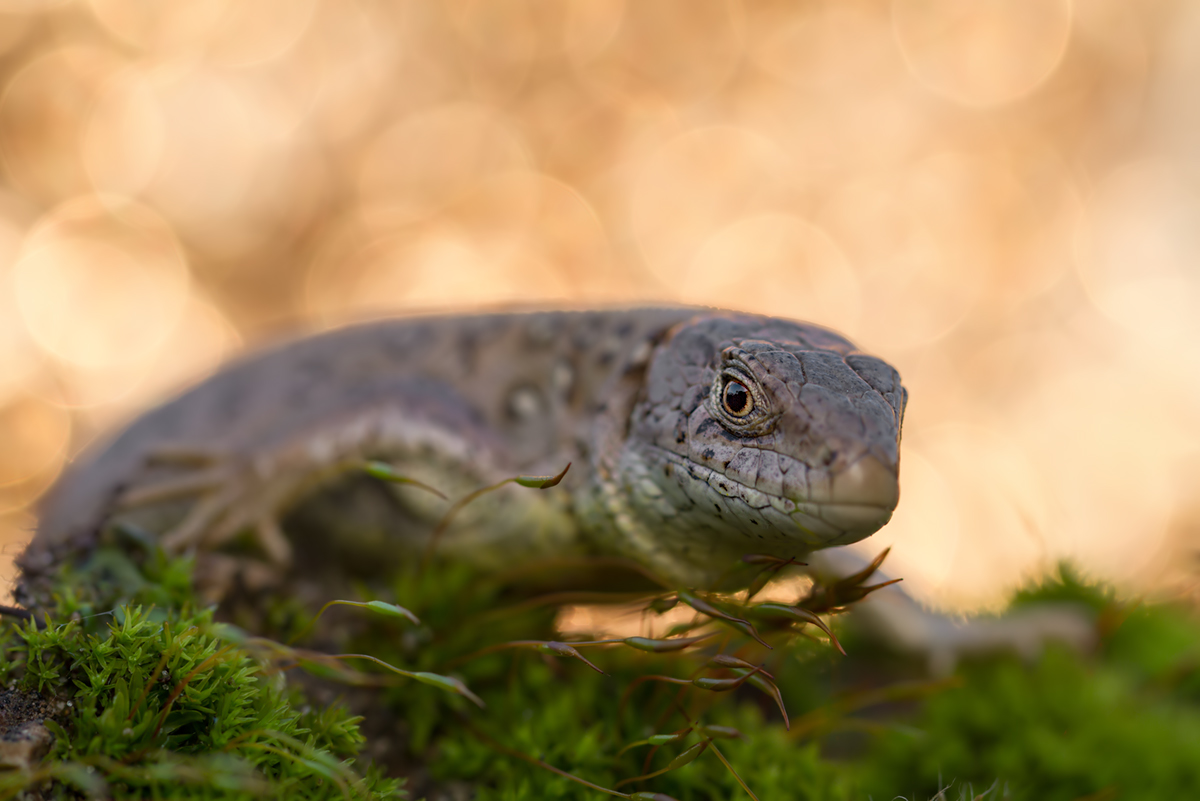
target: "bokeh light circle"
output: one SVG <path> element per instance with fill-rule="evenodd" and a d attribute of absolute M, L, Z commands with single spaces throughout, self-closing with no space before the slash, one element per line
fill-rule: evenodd
<path fill-rule="evenodd" d="M 136 197 L 152 180 L 159 166 L 164 144 L 165 128 L 154 86 L 154 76 L 143 68 L 128 68 L 115 74 L 98 93 L 84 135 L 81 148 L 84 164 L 97 192 Z"/>
<path fill-rule="evenodd" d="M 952 566 L 954 581 L 944 583 L 939 591 L 941 603 L 953 606 L 1002 606 L 1006 595 L 1020 580 L 1036 575 L 1054 563 L 1048 541 L 1052 525 L 1046 479 L 1020 444 L 1000 428 L 973 423 L 949 422 L 910 432 L 907 439 L 915 442 L 923 457 L 933 463 L 947 482 L 954 497 L 960 527 L 971 547 L 959 547 Z M 904 469 L 910 468 L 906 453 Z"/>
<path fill-rule="evenodd" d="M 554 266 L 525 250 L 512 251 L 506 243 L 476 239 L 450 226 L 426 226 L 417 232 L 378 239 L 361 250 L 351 251 L 346 261 L 330 260 L 310 275 L 309 296 L 318 300 L 318 311 L 331 321 L 388 316 L 399 312 L 456 309 L 474 309 L 506 303 L 560 303 L 569 296 L 569 286 Z"/>
<path fill-rule="evenodd" d="M 27 224 L 24 211 L 9 197 L 0 196 L 0 367 L 0 404 L 6 402 L 9 397 L 21 389 L 28 377 L 38 369 L 39 352 L 30 337 L 18 310 L 13 281 L 12 269 L 18 257 Z"/>
<path fill-rule="evenodd" d="M 1063 59 L 1072 29 L 1072 0 L 893 0 L 891 5 L 896 40 L 914 76 L 931 90 L 967 106 L 992 106 L 1010 102 L 1032 92 L 1048 78 Z"/>
<path fill-rule="evenodd" d="M 153 116 L 161 121 L 162 153 L 152 179 L 139 198 L 159 211 L 189 244 L 226 259 L 246 258 L 276 233 L 279 226 L 302 224 L 309 199 L 320 176 L 318 156 L 306 146 L 306 134 L 296 129 L 291 111 L 266 86 L 237 80 L 232 74 L 208 66 L 165 66 L 152 77 Z"/>
<path fill-rule="evenodd" d="M 12 273 L 20 315 L 36 343 L 57 359 L 90 369 L 144 360 L 153 354 L 175 327 L 188 294 L 189 276 L 186 262 L 169 227 L 148 209 L 117 199 L 88 196 L 71 201 L 53 210 L 29 232 Z"/>
<path fill-rule="evenodd" d="M 985 161 L 964 154 L 941 153 L 915 163 L 901 171 L 880 173 L 838 188 L 824 208 L 819 220 L 858 265 L 863 293 L 862 339 L 869 348 L 896 350 L 924 346 L 948 333 L 966 318 L 980 298 L 991 276 L 993 236 L 989 229 L 992 219 L 983 199 L 996 190 L 993 172 Z"/>
<path fill-rule="evenodd" d="M 839 246 L 823 231 L 797 216 L 778 213 L 767 213 L 740 220 L 714 233 L 698 250 L 679 288 L 679 299 L 685 302 L 708 306 L 751 309 L 757 312 L 818 323 L 849 334 L 854 334 L 859 324 L 860 288 L 857 276 Z"/>
<path fill-rule="evenodd" d="M 770 210 L 789 173 L 789 160 L 783 151 L 767 139 L 748 131 L 731 127 L 710 127 L 688 131 L 668 141 L 644 163 L 634 183 L 631 204 L 632 223 L 642 252 L 650 268 L 666 286 L 679 285 L 698 247 L 715 231 L 752 213 Z"/>
<path fill-rule="evenodd" d="M 113 51 L 90 45 L 72 45 L 47 52 L 30 61 L 8 81 L 0 98 L 0 147 L 8 173 L 23 190 L 41 202 L 54 203 L 89 190 L 90 182 L 83 160 L 80 147 L 87 121 L 86 110 L 90 108 L 109 78 L 124 66 L 124 60 Z"/>
<path fill-rule="evenodd" d="M 0 404 L 0 430 L 5 434 L 5 446 L 0 455 L 0 515 L 25 508 L 48 488 L 59 474 L 66 460 L 73 427 L 71 416 L 61 408 L 33 395 L 17 393 Z"/>
<path fill-rule="evenodd" d="M 520 136 L 498 111 L 477 104 L 454 104 L 405 118 L 376 137 L 364 152 L 358 171 L 358 191 L 361 202 L 369 214 L 387 224 L 397 224 L 428 216 L 487 176 L 500 172 L 524 168 L 529 162 L 526 146 Z"/>
<path fill-rule="evenodd" d="M 1122 325 L 1130 334 L 1164 347 L 1184 336 L 1191 340 L 1200 334 L 1200 271 L 1196 267 L 1196 254 L 1200 246 L 1200 192 L 1187 177 L 1163 163 L 1142 160 L 1122 166 L 1104 178 L 1088 202 L 1086 216 L 1078 234 L 1077 271 L 1090 299 L 1105 315 Z"/>
<path fill-rule="evenodd" d="M 244 67 L 277 57 L 288 50 L 299 39 L 311 22 L 318 0 L 173 0 L 169 3 L 149 3 L 126 0 L 88 0 L 92 12 L 107 30 L 126 43 L 150 52 L 200 55 L 228 67 Z"/>
<path fill-rule="evenodd" d="M 1119 365 L 1121 380 L 1113 380 L 1112 366 L 1086 362 L 1066 366 L 1023 396 L 1020 411 L 1011 418 L 1011 433 L 1042 469 L 1052 510 L 1052 524 L 1045 535 L 1055 555 L 1067 555 L 1097 574 L 1128 580 L 1153 559 L 1164 539 L 1174 500 L 1173 471 L 1177 455 L 1200 447 L 1200 438 L 1189 429 L 1186 409 L 1173 410 L 1170 398 L 1161 391 L 1167 385 L 1133 355 Z"/>
<path fill-rule="evenodd" d="M 745 46 L 745 10 L 740 0 L 661 0 L 651 3 L 622 0 L 594 0 L 580 18 L 602 21 L 596 32 L 604 47 L 580 35 L 581 27 L 578 21 L 570 27 L 573 42 L 585 41 L 587 45 L 572 49 L 578 74 L 590 86 L 612 96 L 634 96 L 645 93 L 676 103 L 695 102 L 713 94 L 729 79 L 742 56 Z M 609 34 L 618 8 L 621 12 L 615 33 Z"/>
<path fill-rule="evenodd" d="M 0 406 L 0 429 L 7 432 L 4 449 L 0 449 L 0 488 L 23 482 L 53 466 L 64 456 L 71 429 L 70 417 L 65 411 L 31 396 L 19 396 Z"/>

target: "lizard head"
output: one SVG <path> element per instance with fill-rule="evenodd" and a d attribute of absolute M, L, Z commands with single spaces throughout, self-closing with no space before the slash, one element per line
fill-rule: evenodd
<path fill-rule="evenodd" d="M 789 557 L 864 539 L 888 522 L 897 504 L 900 432 L 907 394 L 895 369 L 881 360 L 858 352 L 846 339 L 816 326 L 745 315 L 704 314 L 673 329 L 651 355 L 642 391 L 634 404 L 616 472 L 629 500 L 628 551 L 682 580 L 713 574 L 747 552 Z"/>

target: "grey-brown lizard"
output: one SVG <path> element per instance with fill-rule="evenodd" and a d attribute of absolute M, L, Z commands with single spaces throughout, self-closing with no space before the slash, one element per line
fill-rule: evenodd
<path fill-rule="evenodd" d="M 37 600 L 38 580 L 56 563 L 88 553 L 106 523 L 124 518 L 162 535 L 167 549 L 211 551 L 241 531 L 256 530 L 261 549 L 280 566 L 299 561 L 337 573 L 347 557 L 377 568 L 411 556 L 447 510 L 447 503 L 411 487 L 381 484 L 358 469 L 367 458 L 382 459 L 453 498 L 519 473 L 554 473 L 573 463 L 563 486 L 548 493 L 508 487 L 469 504 L 438 546 L 475 562 L 512 566 L 532 557 L 581 552 L 616 554 L 636 559 L 670 582 L 702 586 L 747 552 L 804 557 L 816 572 L 835 578 L 859 571 L 865 560 L 838 546 L 863 539 L 886 523 L 897 503 L 900 431 L 907 395 L 895 370 L 826 328 L 716 310 L 672 308 L 415 318 L 367 324 L 324 333 L 241 359 L 174 400 L 150 411 L 72 464 L 42 503 L 38 534 L 21 559 L 24 601 Z M 935 672 L 946 672 L 962 654 L 1008 649 L 1034 655 L 1048 638 L 1088 648 L 1096 637 L 1090 618 L 1063 607 L 1027 609 L 1015 617 L 967 624 L 925 611 L 897 587 L 888 587 L 855 605 L 859 617 L 893 647 L 923 656 Z M 300 530 L 303 546 L 293 555 L 289 538 Z M 365 544 L 343 542 L 367 534 Z"/>
<path fill-rule="evenodd" d="M 214 549 L 241 531 L 254 530 L 267 557 L 285 564 L 292 549 L 278 522 L 287 510 L 325 488 L 338 488 L 365 458 L 390 461 L 399 471 L 455 497 L 517 473 L 556 473 L 568 462 L 574 464 L 561 490 L 495 492 L 466 508 L 438 546 L 482 562 L 511 563 L 529 556 L 581 550 L 630 556 L 669 580 L 696 586 L 710 580 L 745 552 L 790 557 L 863 539 L 888 521 L 898 501 L 899 444 L 906 394 L 896 370 L 825 328 L 776 319 L 703 309 L 669 308 L 417 318 L 365 324 L 325 333 L 244 358 L 168 403 L 150 411 L 70 466 L 42 504 L 37 535 L 20 561 L 29 582 L 64 557 L 88 552 L 102 526 L 116 514 L 151 521 L 169 550 Z M 413 487 L 388 486 L 384 526 L 427 534 L 447 505 Z M 352 522 L 379 523 L 361 504 L 347 502 L 335 512 Z"/>

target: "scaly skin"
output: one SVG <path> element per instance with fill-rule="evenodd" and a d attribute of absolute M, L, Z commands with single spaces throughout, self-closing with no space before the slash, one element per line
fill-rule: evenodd
<path fill-rule="evenodd" d="M 899 437 L 906 394 L 894 369 L 825 329 L 789 321 L 712 310 L 675 308 L 415 318 L 362 325 L 317 335 L 242 360 L 136 420 L 107 444 L 92 449 L 68 469 L 43 502 L 37 535 L 20 561 L 29 583 L 60 560 L 88 552 L 106 523 L 125 518 L 160 533 L 168 550 L 215 550 L 242 530 L 253 529 L 266 556 L 282 564 L 294 557 L 287 536 L 298 505 L 337 531 L 376 526 L 397 543 L 426 536 L 447 505 L 409 486 L 383 486 L 353 468 L 367 458 L 389 461 L 401 472 L 440 488 L 451 498 L 515 474 L 552 474 L 573 463 L 562 489 L 539 492 L 510 487 L 482 498 L 459 515 L 439 546 L 481 562 L 511 563 L 529 555 L 583 550 L 632 556 L 670 580 L 695 585 L 708 581 L 744 552 L 800 557 L 815 549 L 858 541 L 887 522 L 898 500 Z"/>

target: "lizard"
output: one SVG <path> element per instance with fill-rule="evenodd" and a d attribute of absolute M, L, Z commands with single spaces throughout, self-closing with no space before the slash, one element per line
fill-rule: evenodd
<path fill-rule="evenodd" d="M 489 568 L 570 553 L 627 556 L 673 586 L 703 586 L 725 575 L 731 562 L 751 552 L 804 561 L 822 582 L 862 574 L 866 559 L 842 546 L 865 539 L 888 522 L 898 503 L 901 430 L 908 397 L 897 370 L 826 327 L 717 309 L 674 307 L 619 310 L 518 312 L 391 319 L 319 333 L 245 356 L 81 454 L 43 498 L 36 535 L 21 557 L 17 600 L 37 606 L 48 575 L 58 564 L 89 554 L 108 524 L 125 519 L 159 535 L 167 552 L 197 552 L 212 567 L 221 547 L 243 531 L 253 531 L 261 554 L 278 568 L 259 584 L 278 584 L 280 570 L 345 571 L 347 560 L 385 570 L 425 543 L 449 504 L 409 485 L 382 484 L 359 469 L 368 458 L 386 461 L 399 473 L 457 498 L 520 473 L 553 473 L 572 465 L 559 490 L 534 493 L 507 485 L 465 507 L 437 547 Z M 963 656 L 1009 649 L 1031 659 L 1049 639 L 1086 651 L 1095 646 L 1096 625 L 1078 610 L 1057 605 L 1025 608 L 997 620 L 961 620 L 929 612 L 898 586 L 887 586 L 854 604 L 860 624 L 888 647 L 923 658 L 933 674 L 947 674 Z M 228 559 L 221 575 L 197 578 L 209 600 L 221 600 L 234 570 L 244 583 L 246 559 Z M 345 543 L 370 531 L 362 547 Z"/>
<path fill-rule="evenodd" d="M 554 473 L 572 464 L 560 490 L 535 493 L 508 486 L 469 505 L 439 541 L 439 549 L 480 563 L 510 564 L 539 555 L 594 553 L 629 557 L 675 585 L 704 586 L 747 552 L 794 558 L 863 539 L 888 522 L 899 500 L 899 449 L 907 392 L 896 369 L 831 330 L 800 322 L 713 309 L 676 307 L 620 310 L 521 312 L 403 318 L 354 325 L 302 338 L 241 358 L 172 400 L 152 409 L 71 463 L 40 505 L 37 533 L 20 560 L 25 598 L 53 566 L 93 549 L 102 527 L 116 519 L 133 519 L 158 532 L 167 552 L 211 552 L 249 530 L 266 560 L 285 566 L 299 556 L 286 533 L 299 505 L 340 532 L 380 525 L 402 551 L 400 528 L 419 539 L 428 536 L 447 504 L 413 486 L 366 483 L 357 467 L 374 458 L 452 497 L 520 473 Z M 332 507 L 312 503 L 323 494 L 336 496 Z"/>

